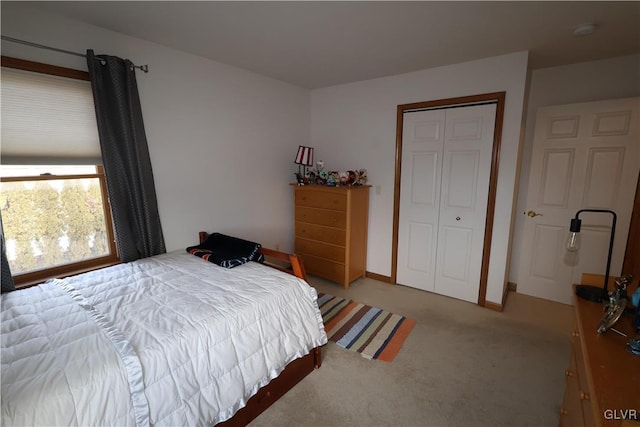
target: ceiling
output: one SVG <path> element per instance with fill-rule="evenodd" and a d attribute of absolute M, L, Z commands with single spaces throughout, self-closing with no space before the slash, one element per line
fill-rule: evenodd
<path fill-rule="evenodd" d="M 95 25 L 232 65 L 310 89 L 397 74 L 525 50 L 530 51 L 530 68 L 541 68 L 631 54 L 640 52 L 640 2 L 547 1 L 539 2 L 432 1 L 391 2 L 286 1 L 282 2 L 160 1 L 68 1 L 29 2 L 34 6 Z M 596 23 L 596 33 L 586 36 L 573 36 L 573 27 L 584 22 Z"/>

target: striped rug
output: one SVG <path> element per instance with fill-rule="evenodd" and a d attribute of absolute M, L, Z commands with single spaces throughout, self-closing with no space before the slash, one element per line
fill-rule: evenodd
<path fill-rule="evenodd" d="M 374 359 L 390 362 L 396 356 L 416 322 L 411 319 L 360 303 L 327 294 L 319 293 L 318 298 L 318 305 L 321 311 L 326 332 L 329 340 L 346 349 L 358 352 L 365 358 Z"/>

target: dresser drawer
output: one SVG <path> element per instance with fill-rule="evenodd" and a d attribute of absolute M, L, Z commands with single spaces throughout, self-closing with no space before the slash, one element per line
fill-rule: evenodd
<path fill-rule="evenodd" d="M 295 192 L 295 204 L 299 206 L 304 206 L 335 210 L 346 211 L 347 203 L 346 195 L 341 193 L 307 190 L 300 190 Z"/>
<path fill-rule="evenodd" d="M 585 426 L 582 408 L 582 401 L 580 400 L 578 380 L 575 371 L 567 370 L 565 389 L 565 393 L 561 410 L 560 423 L 560 427 L 568 427 Z"/>
<path fill-rule="evenodd" d="M 343 246 L 345 245 L 346 237 L 346 231 L 342 229 L 333 228 L 296 221 L 295 226 L 295 238 L 303 238 Z"/>
<path fill-rule="evenodd" d="M 582 353 L 582 349 L 581 344 L 579 338 L 579 332 L 575 330 L 572 334 L 572 353 L 574 354 L 579 385 L 584 392 L 588 392 L 587 376 L 584 358 Z"/>
<path fill-rule="evenodd" d="M 300 238 L 295 238 L 295 254 L 309 254 L 334 261 L 341 262 L 345 259 L 345 246 L 338 246 Z"/>
<path fill-rule="evenodd" d="M 332 281 L 343 284 L 345 283 L 345 268 L 344 264 L 331 261 L 307 254 L 300 254 L 304 264 L 306 272 L 310 274 L 325 278 Z"/>
<path fill-rule="evenodd" d="M 328 210 L 296 205 L 295 210 L 295 220 L 314 224 L 346 229 L 346 217 L 345 213 L 341 211 Z"/>
<path fill-rule="evenodd" d="M 581 343 L 579 339 L 579 334 L 576 330 L 573 334 L 572 351 L 574 353 L 576 366 L 579 391 L 579 397 L 582 403 L 582 411 L 585 426 L 593 426 L 595 423 L 591 399 L 591 396 L 588 384 L 585 361 L 583 355 Z"/>
<path fill-rule="evenodd" d="M 564 395 L 560 413 L 560 427 L 564 427 L 585 426 L 583 406 L 583 397 L 585 395 L 580 383 L 580 379 L 582 367 L 578 368 L 582 363 L 580 351 L 580 343 L 578 330 L 573 330 L 571 340 L 571 352 L 569 360 L 569 366 L 565 373 L 566 382 Z M 585 376 L 582 381 L 586 381 Z"/>

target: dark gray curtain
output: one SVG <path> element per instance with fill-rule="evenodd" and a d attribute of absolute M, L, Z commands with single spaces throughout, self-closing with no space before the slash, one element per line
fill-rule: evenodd
<path fill-rule="evenodd" d="M 107 55 L 94 55 L 93 50 L 87 50 L 88 67 L 94 99 L 103 162 L 111 205 L 117 245 L 121 261 L 126 262 L 166 252 L 157 205 L 156 193 L 134 69 L 131 61 Z"/>
<path fill-rule="evenodd" d="M 0 235 L 1 257 L 1 268 L 0 272 L 1 292 L 3 293 L 15 290 L 15 286 L 6 255 L 5 246 L 4 232 L 2 226 L 2 217 L 0 212 Z"/>

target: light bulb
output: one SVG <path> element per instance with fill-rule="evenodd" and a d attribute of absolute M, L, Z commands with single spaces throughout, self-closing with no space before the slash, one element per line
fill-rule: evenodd
<path fill-rule="evenodd" d="M 575 252 L 579 250 L 580 246 L 580 242 L 579 233 L 577 232 L 570 232 L 569 235 L 566 246 L 566 249 L 571 252 Z"/>

